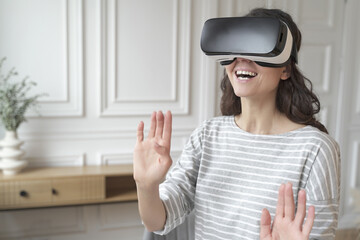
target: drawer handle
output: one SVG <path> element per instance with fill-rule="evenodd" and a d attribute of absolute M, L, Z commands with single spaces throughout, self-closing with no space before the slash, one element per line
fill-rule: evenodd
<path fill-rule="evenodd" d="M 58 193 L 58 191 L 56 189 L 52 188 L 52 193 L 53 195 L 57 195 Z"/>
<path fill-rule="evenodd" d="M 28 193 L 24 190 L 21 190 L 19 194 L 21 197 L 28 197 Z"/>

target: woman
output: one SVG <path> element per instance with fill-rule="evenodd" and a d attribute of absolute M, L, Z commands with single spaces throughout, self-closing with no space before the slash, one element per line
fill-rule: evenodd
<path fill-rule="evenodd" d="M 170 155 L 172 117 L 169 111 L 164 118 L 162 112 L 152 113 L 149 136 L 144 140 L 143 132 L 144 126 L 143 121 L 138 125 L 137 141 L 134 152 L 134 178 L 137 184 L 140 214 L 147 229 L 161 234 L 165 234 L 180 224 L 191 211 L 195 210 L 195 239 L 259 239 L 314 239 L 334 239 L 337 224 L 339 196 L 339 184 L 340 161 L 338 144 L 327 134 L 326 128 L 315 119 L 314 115 L 319 112 L 320 105 L 319 101 L 312 91 L 310 82 L 299 71 L 294 61 L 283 67 L 263 67 L 248 59 L 236 58 L 233 62 L 225 67 L 225 75 L 221 85 L 223 93 L 221 104 L 223 116 L 214 118 L 205 122 L 193 132 L 179 160 L 163 182 L 172 162 Z M 302 35 L 289 15 L 279 10 L 255 9 L 248 16 L 269 16 L 278 18 L 287 23 L 299 51 Z M 306 205 L 310 205 L 305 223 Z M 296 217 L 294 199 L 297 199 Z M 274 220 L 271 228 L 271 215 Z"/>

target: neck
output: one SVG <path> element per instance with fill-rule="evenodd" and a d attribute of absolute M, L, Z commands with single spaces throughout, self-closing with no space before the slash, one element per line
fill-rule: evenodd
<path fill-rule="evenodd" d="M 284 117 L 276 108 L 275 104 L 275 100 L 269 99 L 258 100 L 246 98 L 241 98 L 241 105 L 242 113 L 236 117 L 236 122 L 239 127 L 244 130 L 251 133 L 256 134 L 276 134 L 284 131 L 280 128 L 282 120 Z"/>

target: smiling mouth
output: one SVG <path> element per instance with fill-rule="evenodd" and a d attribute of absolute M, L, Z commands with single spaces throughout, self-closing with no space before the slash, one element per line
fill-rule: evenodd
<path fill-rule="evenodd" d="M 236 71 L 235 73 L 237 78 L 241 80 L 247 80 L 257 76 L 257 73 L 248 71 Z"/>

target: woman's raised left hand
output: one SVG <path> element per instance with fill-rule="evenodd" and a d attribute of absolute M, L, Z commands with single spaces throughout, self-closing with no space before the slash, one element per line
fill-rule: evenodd
<path fill-rule="evenodd" d="M 272 227 L 271 226 L 271 217 L 267 209 L 263 209 L 261 218 L 260 229 L 260 240 L 305 240 L 309 239 L 310 232 L 313 226 L 315 215 L 315 208 L 312 206 L 309 207 L 306 221 L 303 224 L 306 213 L 306 194 L 304 190 L 300 190 L 298 194 L 298 199 L 297 212 L 295 217 L 295 207 L 292 186 L 291 182 L 286 184 L 282 184 L 279 189 L 278 200 L 276 211 Z"/>

